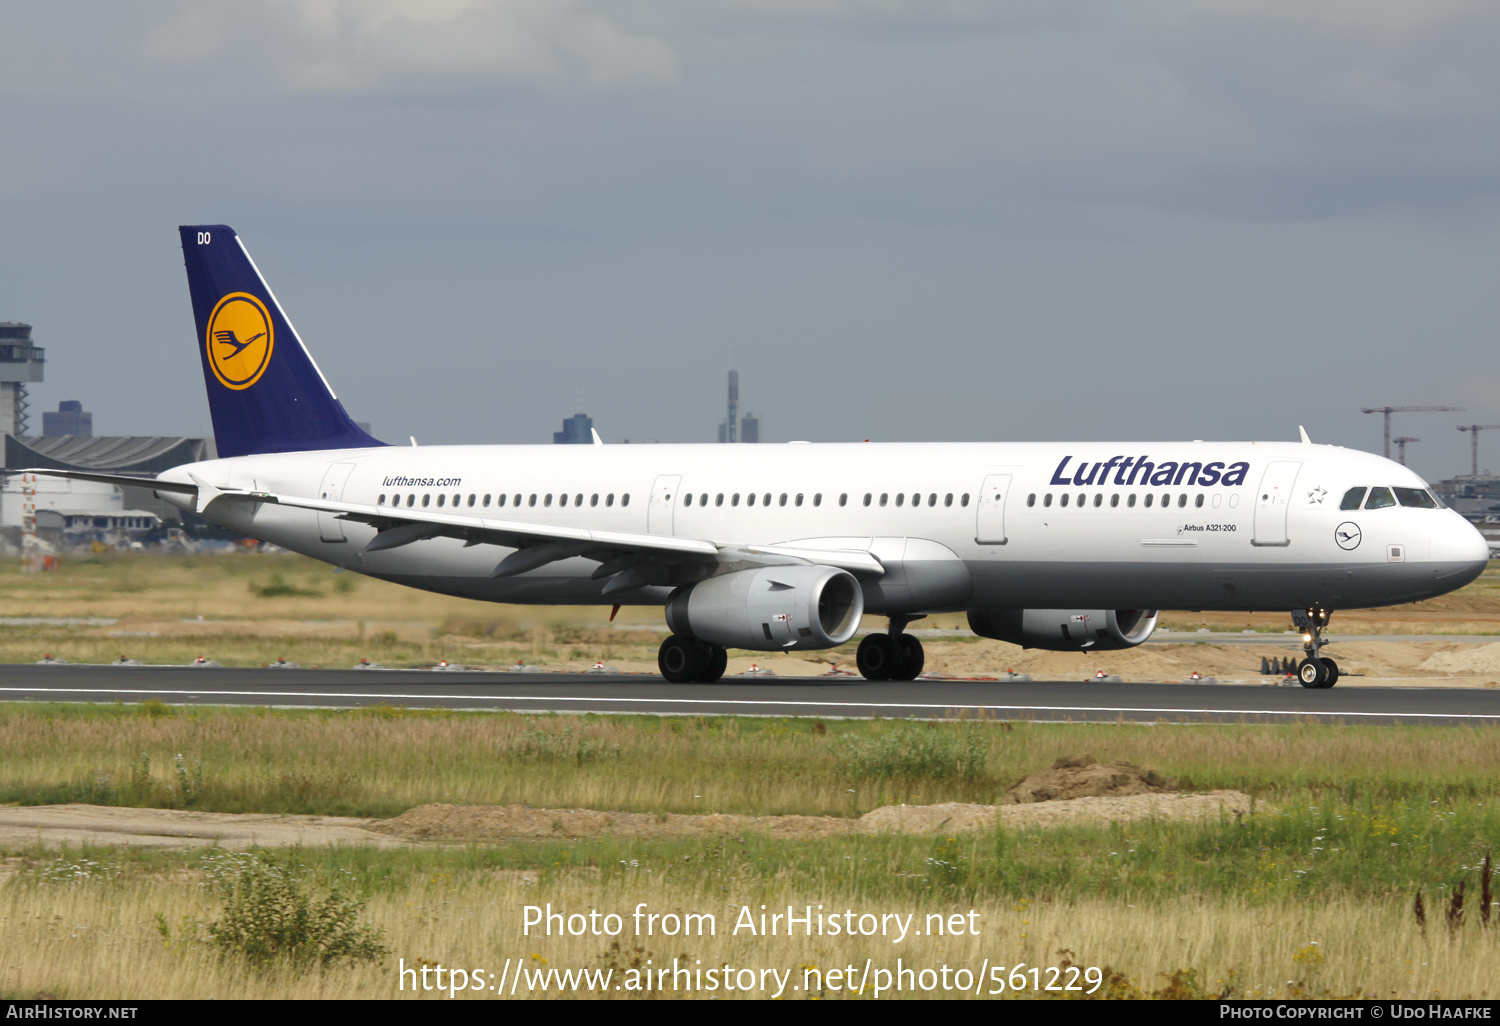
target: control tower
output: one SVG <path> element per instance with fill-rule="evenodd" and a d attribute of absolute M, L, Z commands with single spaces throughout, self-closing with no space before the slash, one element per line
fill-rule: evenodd
<path fill-rule="evenodd" d="M 18 322 L 0 322 L 0 435 L 23 436 L 29 434 L 27 391 L 27 384 L 41 382 L 43 378 L 45 351 L 31 342 L 32 325 Z"/>

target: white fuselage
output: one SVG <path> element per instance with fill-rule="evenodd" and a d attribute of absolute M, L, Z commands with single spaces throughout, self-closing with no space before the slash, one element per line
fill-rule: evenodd
<path fill-rule="evenodd" d="M 1410 470 L 1378 456 L 1329 446 L 1291 443 L 1134 443 L 434 446 L 303 452 L 209 461 L 167 471 L 161 478 L 185 483 L 191 474 L 211 485 L 478 516 L 493 520 L 703 539 L 722 545 L 781 545 L 872 552 L 887 569 L 883 577 L 862 582 L 868 613 L 894 614 L 978 608 L 1175 608 L 1232 610 L 1365 607 L 1412 601 L 1451 591 L 1477 576 L 1489 556 L 1483 537 L 1452 510 L 1398 505 L 1375 509 L 1340 509 L 1350 488 L 1427 488 Z M 331 515 L 267 503 L 221 503 L 204 514 L 244 533 L 348 569 L 416 587 L 491 601 L 537 603 L 663 603 L 671 588 L 651 585 L 606 597 L 593 560 L 569 558 L 517 576 L 493 580 L 490 574 L 511 549 L 441 537 L 365 554 L 375 529 Z M 161 497 L 192 509 L 192 499 L 162 491 Z"/>

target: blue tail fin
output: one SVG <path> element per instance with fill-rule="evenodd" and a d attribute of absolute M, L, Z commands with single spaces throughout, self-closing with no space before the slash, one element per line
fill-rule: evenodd
<path fill-rule="evenodd" d="M 217 448 L 220 457 L 267 453 L 369 447 L 383 445 L 353 423 L 304 346 L 234 231 L 226 225 L 196 225 L 179 227 Z"/>

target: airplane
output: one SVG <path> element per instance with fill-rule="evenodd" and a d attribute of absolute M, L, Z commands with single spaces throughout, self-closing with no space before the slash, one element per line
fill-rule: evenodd
<path fill-rule="evenodd" d="M 20 471 L 153 489 L 163 500 L 228 528 L 361 574 L 430 591 L 492 602 L 663 606 L 669 631 L 658 652 L 659 670 L 671 683 L 714 682 L 725 673 L 728 648 L 768 651 L 825 650 L 848 642 L 867 616 L 887 617 L 888 629 L 865 635 L 856 662 L 869 680 L 915 680 L 924 668 L 923 646 L 906 628 L 927 614 L 963 612 L 975 634 L 1032 648 L 1094 652 L 1136 647 L 1152 636 L 1162 608 L 1222 611 L 1289 610 L 1306 652 L 1296 671 L 1305 688 L 1332 687 L 1340 669 L 1321 649 L 1332 611 L 1418 601 L 1453 591 L 1477 578 L 1491 556 L 1485 539 L 1405 467 L 1373 454 L 1310 442 L 1172 442 L 692 445 L 553 445 L 387 445 L 353 423 L 234 230 L 223 224 L 179 228 L 218 456 L 146 477 L 85 471 Z"/>

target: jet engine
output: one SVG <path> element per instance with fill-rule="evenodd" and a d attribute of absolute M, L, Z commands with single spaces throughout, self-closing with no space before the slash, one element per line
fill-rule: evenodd
<path fill-rule="evenodd" d="M 732 648 L 768 651 L 822 649 L 838 646 L 851 639 L 859 625 L 864 609 L 863 594 L 855 577 L 845 570 L 817 565 L 787 565 L 736 571 L 679 588 L 671 594 L 666 606 L 666 621 L 673 633 Z"/>
<path fill-rule="evenodd" d="M 1056 651 L 1099 651 L 1124 649 L 1138 646 L 1147 640 L 1156 629 L 1159 613 L 1155 610 L 1078 610 L 997 608 L 968 610 L 970 628 L 980 636 L 1032 648 Z"/>

